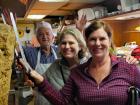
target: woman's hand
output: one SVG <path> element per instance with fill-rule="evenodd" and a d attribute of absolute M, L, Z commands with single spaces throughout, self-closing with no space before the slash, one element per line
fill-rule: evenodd
<path fill-rule="evenodd" d="M 33 79 L 34 77 L 35 82 L 37 85 L 43 82 L 44 78 L 43 76 L 38 73 L 34 70 L 32 70 L 30 71 L 30 75 Z"/>
<path fill-rule="evenodd" d="M 139 62 L 137 59 L 130 55 L 126 55 L 126 62 L 128 62 L 130 64 L 138 64 Z"/>
<path fill-rule="evenodd" d="M 30 69 L 32 70 L 28 70 L 26 71 L 28 76 L 29 76 L 29 80 L 30 79 L 34 82 L 36 83 L 34 84 L 38 84 L 37 85 L 41 83 L 42 81 L 43 83 L 44 77 L 35 71 L 36 70 Z M 26 60 L 25 62 L 21 57 L 20 60 L 19 60 L 21 64 L 25 67 L 27 63 L 26 64 Z"/>

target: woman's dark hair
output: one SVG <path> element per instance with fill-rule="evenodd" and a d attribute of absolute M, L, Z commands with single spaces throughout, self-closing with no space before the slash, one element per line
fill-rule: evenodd
<path fill-rule="evenodd" d="M 102 21 L 96 20 L 92 22 L 85 30 L 85 34 L 86 40 L 90 35 L 91 33 L 102 27 L 104 28 L 104 29 L 107 33 L 109 38 L 111 38 L 112 34 L 112 31 L 110 27 L 108 27 L 110 26 L 106 24 Z"/>

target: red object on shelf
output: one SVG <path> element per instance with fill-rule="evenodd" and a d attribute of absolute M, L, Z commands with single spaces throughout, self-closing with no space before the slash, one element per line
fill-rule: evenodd
<path fill-rule="evenodd" d="M 133 56 L 139 60 L 140 60 L 140 46 L 134 49 L 133 50 L 131 54 Z"/>

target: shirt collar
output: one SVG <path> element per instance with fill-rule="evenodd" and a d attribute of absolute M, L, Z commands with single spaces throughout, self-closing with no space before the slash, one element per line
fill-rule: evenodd
<path fill-rule="evenodd" d="M 60 61 L 60 65 L 63 65 L 68 67 L 68 62 L 67 61 L 63 56 Z"/>
<path fill-rule="evenodd" d="M 119 63 L 119 61 L 117 57 L 118 56 L 112 55 L 110 55 L 111 59 L 111 65 L 112 67 Z"/>
<path fill-rule="evenodd" d="M 62 56 L 62 60 L 61 58 L 60 63 L 62 65 L 64 65 L 68 67 L 69 65 L 66 59 Z M 79 64 L 82 64 L 86 62 L 87 60 L 87 58 L 85 57 L 81 59 L 78 60 L 80 61 Z"/>
<path fill-rule="evenodd" d="M 42 49 L 43 48 L 38 49 L 40 50 L 41 55 L 45 55 L 45 54 Z M 48 55 L 52 55 L 53 54 L 52 49 L 51 47 L 50 50 L 50 54 Z"/>
<path fill-rule="evenodd" d="M 111 66 L 112 68 L 118 64 L 119 62 L 118 58 L 116 57 L 118 56 L 112 55 L 110 53 L 111 61 Z M 88 73 L 87 72 L 88 68 L 90 63 L 91 63 L 92 59 L 92 57 L 83 65 L 85 65 L 84 70 L 84 72 Z"/>

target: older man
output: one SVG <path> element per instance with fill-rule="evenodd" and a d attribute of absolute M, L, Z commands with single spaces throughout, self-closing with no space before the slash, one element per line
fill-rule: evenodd
<path fill-rule="evenodd" d="M 54 36 L 51 25 L 49 23 L 42 21 L 44 22 L 41 22 L 37 23 L 36 36 L 38 41 L 40 45 L 40 47 L 28 47 L 24 48 L 24 50 L 27 61 L 33 69 L 34 69 L 39 73 L 42 75 L 42 74 L 46 72 L 47 69 L 50 65 L 52 63 L 57 59 L 57 55 L 56 50 L 57 52 L 57 47 L 53 45 Z M 45 98 L 37 92 L 36 91 L 35 98 L 35 105 L 49 105 L 49 104 Z"/>
<path fill-rule="evenodd" d="M 28 47 L 24 48 L 25 55 L 27 60 L 31 67 L 35 69 L 38 73 L 43 74 L 47 69 L 52 62 L 54 62 L 55 59 L 57 59 L 57 55 L 56 50 L 57 52 L 57 47 L 53 45 L 54 36 L 53 33 L 51 26 L 49 23 L 43 21 L 43 22 L 38 23 L 37 26 L 36 35 L 37 33 L 37 39 L 40 45 L 40 47 Z"/>

